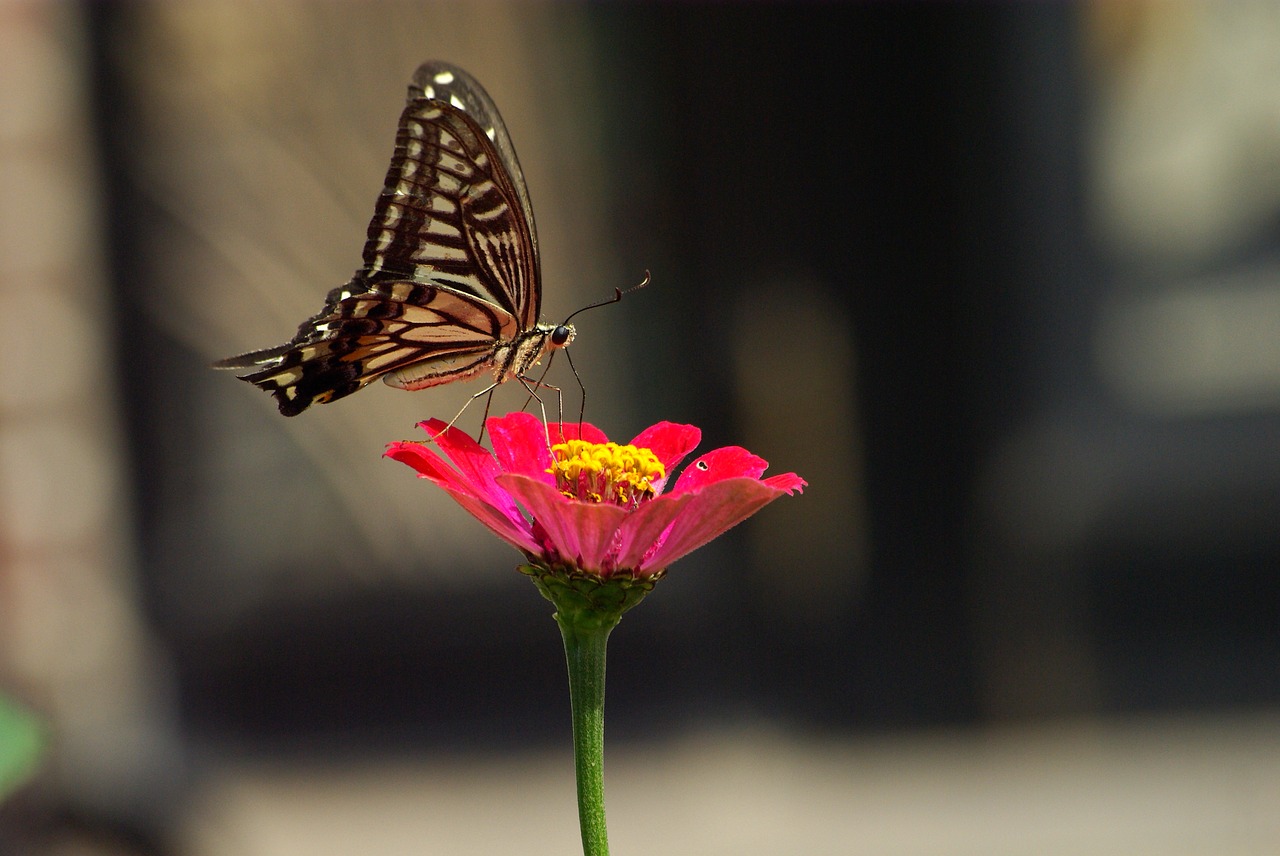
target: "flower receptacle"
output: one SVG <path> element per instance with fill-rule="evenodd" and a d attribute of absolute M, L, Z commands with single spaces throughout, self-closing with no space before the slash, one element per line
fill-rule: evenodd
<path fill-rule="evenodd" d="M 610 629 L 617 624 L 623 614 L 641 601 L 654 587 L 661 574 L 638 576 L 620 574 L 606 578 L 565 567 L 549 567 L 539 564 L 522 564 L 517 569 L 531 578 L 542 595 L 556 607 L 556 620 L 564 627 L 582 629 Z"/>

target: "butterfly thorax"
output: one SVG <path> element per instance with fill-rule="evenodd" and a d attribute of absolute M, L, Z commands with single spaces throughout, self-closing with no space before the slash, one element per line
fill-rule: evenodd
<path fill-rule="evenodd" d="M 486 354 L 460 354 L 438 357 L 402 367 L 383 375 L 383 382 L 391 387 L 410 391 L 476 377 L 488 369 L 495 384 L 523 377 L 549 352 L 568 346 L 576 335 L 573 326 L 540 323 L 533 328 L 520 333 L 512 340 L 499 342 Z"/>

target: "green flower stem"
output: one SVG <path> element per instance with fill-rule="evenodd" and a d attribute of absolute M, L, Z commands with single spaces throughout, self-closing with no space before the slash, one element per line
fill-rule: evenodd
<path fill-rule="evenodd" d="M 607 856 L 609 851 L 605 814 L 603 775 L 605 674 L 607 641 L 613 625 L 592 627 L 576 626 L 558 613 L 556 617 L 561 629 L 568 667 L 579 816 L 584 856 Z"/>
<path fill-rule="evenodd" d="M 620 575 L 606 579 L 563 566 L 551 567 L 529 564 L 518 569 L 531 577 L 544 597 L 556 606 L 555 616 L 563 638 L 569 677 L 579 814 L 584 856 L 608 856 L 603 783 L 605 673 L 607 639 L 623 614 L 637 604 L 652 588 L 661 574 L 639 577 Z"/>

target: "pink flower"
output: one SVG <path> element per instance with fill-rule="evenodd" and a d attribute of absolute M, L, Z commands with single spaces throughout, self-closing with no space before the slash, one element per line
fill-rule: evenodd
<path fill-rule="evenodd" d="M 662 422 L 650 427 L 626 445 L 611 444 L 600 430 L 586 422 L 544 425 L 534 416 L 519 411 L 486 422 L 494 446 L 491 453 L 462 431 L 434 419 L 421 423 L 444 458 L 426 443 L 403 441 L 391 443 L 385 455 L 409 465 L 450 494 L 465 509 L 497 535 L 526 554 L 530 561 L 545 567 L 563 567 L 605 578 L 619 576 L 652 577 L 663 572 L 670 564 L 722 534 L 780 496 L 801 490 L 807 483 L 793 473 L 761 479 L 768 463 L 740 447 L 726 447 L 708 452 L 686 467 L 669 491 L 665 491 L 672 471 L 701 440 L 698 427 Z M 558 442 L 548 449 L 547 433 Z"/>

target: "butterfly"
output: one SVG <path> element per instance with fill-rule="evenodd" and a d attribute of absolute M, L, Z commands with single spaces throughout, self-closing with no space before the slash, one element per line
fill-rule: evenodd
<path fill-rule="evenodd" d="M 241 378 L 274 395 L 283 416 L 296 416 L 314 403 L 329 403 L 355 392 L 379 377 L 395 389 L 416 390 L 490 374 L 494 386 L 515 378 L 528 385 L 526 375 L 547 353 L 569 345 L 576 334 L 573 325 L 539 323 L 541 296 L 540 264 L 533 214 L 524 178 L 505 126 L 491 98 L 472 76 L 449 63 L 433 61 L 420 65 L 409 85 L 407 103 L 400 117 L 393 156 L 367 232 L 362 268 L 345 284 L 330 291 L 320 312 L 303 322 L 290 342 L 217 361 L 216 368 L 253 370 Z"/>

